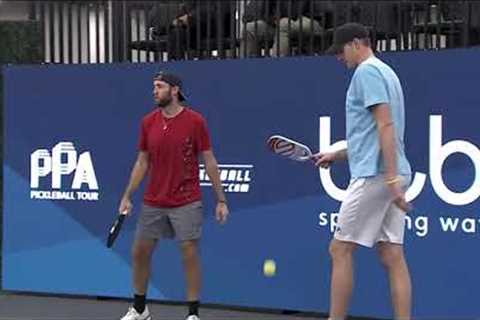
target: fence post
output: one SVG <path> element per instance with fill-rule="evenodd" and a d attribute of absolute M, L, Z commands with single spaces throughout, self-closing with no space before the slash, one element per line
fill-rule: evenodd
<path fill-rule="evenodd" d="M 126 61 L 126 51 L 127 47 L 126 34 L 130 30 L 127 26 L 126 5 L 126 0 L 119 0 L 117 1 L 112 1 L 112 28 L 113 50 L 113 62 L 122 62 Z"/>

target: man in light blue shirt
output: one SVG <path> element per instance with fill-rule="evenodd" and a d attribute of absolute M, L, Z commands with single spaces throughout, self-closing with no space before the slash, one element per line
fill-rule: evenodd
<path fill-rule="evenodd" d="M 348 23 L 335 30 L 333 46 L 328 51 L 351 68 L 356 68 L 346 95 L 346 121 L 347 149 L 334 152 L 320 153 L 315 156 L 317 165 L 325 168 L 335 161 L 348 159 L 351 176 L 351 180 L 339 212 L 339 220 L 330 248 L 332 259 L 332 274 L 330 320 L 345 319 L 353 286 L 353 253 L 358 245 L 377 248 L 379 255 L 389 275 L 395 319 L 410 319 L 411 307 L 411 281 L 403 250 L 403 241 L 405 225 L 405 212 L 410 211 L 410 205 L 405 199 L 405 191 L 411 177 L 411 169 L 404 150 L 405 115 L 403 91 L 397 75 L 387 64 L 375 57 L 371 48 L 368 30 L 362 25 L 355 23 Z"/>

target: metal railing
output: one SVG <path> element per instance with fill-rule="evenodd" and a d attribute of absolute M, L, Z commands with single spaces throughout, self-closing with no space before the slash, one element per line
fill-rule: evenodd
<path fill-rule="evenodd" d="M 111 30 L 112 24 L 112 3 L 105 1 L 37 1 L 32 4 L 35 10 L 35 17 L 42 22 L 43 36 L 44 40 L 42 45 L 44 50 L 45 62 L 50 63 L 90 63 L 113 62 L 112 34 Z"/>
<path fill-rule="evenodd" d="M 43 27 L 45 62 L 58 63 L 103 63 L 124 61 L 143 62 L 189 59 L 213 59 L 302 55 L 322 55 L 331 42 L 334 28 L 346 22 L 355 21 L 370 26 L 376 49 L 382 51 L 454 48 L 480 45 L 480 1 L 380 1 L 258 0 L 248 1 L 242 0 L 158 1 L 38 1 L 32 2 L 33 17 L 41 21 Z"/>

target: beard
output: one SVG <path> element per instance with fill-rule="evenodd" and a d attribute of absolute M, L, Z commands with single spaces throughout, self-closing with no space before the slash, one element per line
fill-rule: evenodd
<path fill-rule="evenodd" d="M 161 98 L 156 101 L 158 107 L 163 108 L 164 108 L 169 105 L 172 101 L 172 95 L 171 88 L 168 92 L 168 94 Z"/>
<path fill-rule="evenodd" d="M 172 101 L 172 97 L 170 95 L 168 96 L 158 100 L 157 102 L 157 106 L 161 108 L 164 108 L 169 105 Z"/>
<path fill-rule="evenodd" d="M 172 101 L 172 97 L 166 97 L 157 101 L 157 107 L 162 108 L 162 109 L 169 105 Z"/>

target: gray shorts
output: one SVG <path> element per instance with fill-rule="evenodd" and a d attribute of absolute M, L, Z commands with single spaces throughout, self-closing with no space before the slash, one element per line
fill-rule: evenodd
<path fill-rule="evenodd" d="M 203 218 L 203 209 L 201 201 L 197 201 L 180 207 L 170 208 L 166 208 L 152 207 L 144 204 L 139 218 L 137 224 L 135 238 L 140 239 L 156 240 L 164 238 L 170 239 L 174 238 L 179 241 L 195 240 L 201 238 Z"/>
<path fill-rule="evenodd" d="M 339 212 L 337 227 L 335 231 L 334 238 L 338 240 L 352 242 L 368 247 L 372 247 L 378 242 L 387 242 L 399 244 L 403 244 L 405 224 L 405 213 L 394 204 L 388 187 L 385 183 L 383 174 L 375 177 L 360 178 L 352 179 L 347 189 L 347 193 Z M 403 176 L 402 187 L 406 189 L 410 181 L 410 176 Z"/>

